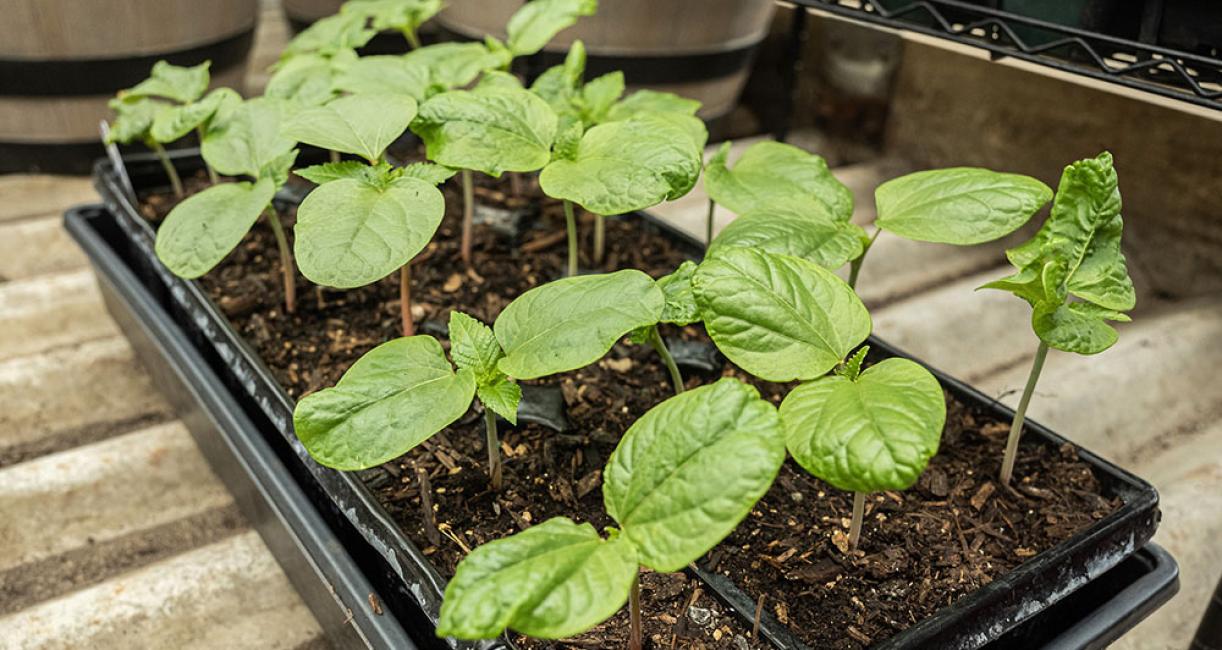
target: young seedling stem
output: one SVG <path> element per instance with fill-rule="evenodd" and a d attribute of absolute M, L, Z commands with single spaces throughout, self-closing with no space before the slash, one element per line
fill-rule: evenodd
<path fill-rule="evenodd" d="M 463 214 L 460 255 L 464 265 L 469 266 L 471 262 L 474 201 L 473 184 L 471 170 L 463 169 L 461 172 L 463 200 Z"/>
<path fill-rule="evenodd" d="M 497 432 L 496 414 L 492 409 L 485 407 L 484 412 L 486 440 L 488 458 L 488 464 L 491 487 L 495 491 L 500 491 L 503 483 L 501 460 L 499 450 L 499 440 Z"/>
<path fill-rule="evenodd" d="M 331 163 L 337 163 L 341 162 L 341 156 L 340 152 L 333 150 L 329 150 L 329 159 Z"/>
<path fill-rule="evenodd" d="M 854 492 L 852 514 L 849 535 L 849 546 L 850 552 L 857 550 L 863 522 L 866 493 L 862 492 Z"/>
<path fill-rule="evenodd" d="M 662 359 L 667 368 L 676 394 L 682 393 L 685 388 L 683 378 L 677 365 L 659 332 L 656 325 L 650 328 L 649 341 L 650 344 Z"/>
<path fill-rule="evenodd" d="M 1027 409 L 1046 358 L 1049 348 L 1048 344 L 1041 341 L 1036 353 L 1029 376 L 1011 426 L 1003 459 L 1000 480 L 1003 485 L 1008 485 L 1012 476 Z"/>
<path fill-rule="evenodd" d="M 182 182 L 173 164 L 169 158 L 167 153 L 161 143 L 150 141 L 149 145 L 153 150 L 157 156 L 171 184 L 176 197 L 180 199 L 184 197 L 184 190 Z"/>
<path fill-rule="evenodd" d="M 284 229 L 279 217 L 274 208 L 269 206 L 265 212 L 266 216 L 275 236 L 279 251 L 284 289 L 285 308 L 287 313 L 295 313 L 295 272 L 292 253 L 287 241 Z"/>
<path fill-rule="evenodd" d="M 629 599 L 630 619 L 630 633 L 629 646 L 630 650 L 642 650 L 642 631 L 639 578 L 639 570 L 637 575 L 633 580 L 631 587 Z"/>
<path fill-rule="evenodd" d="M 411 261 L 400 267 L 400 281 L 399 290 L 402 332 L 403 336 L 412 336 L 414 333 L 414 322 L 411 313 L 410 286 L 411 282 L 410 270 Z"/>
<path fill-rule="evenodd" d="M 593 238 L 593 261 L 596 266 L 601 266 L 605 256 L 605 244 L 606 220 L 604 216 L 595 214 L 595 228 Z"/>
<path fill-rule="evenodd" d="M 571 201 L 565 200 L 563 204 L 566 222 L 568 249 L 567 272 L 567 277 L 576 277 L 578 273 L 578 251 L 577 228 L 576 219 Z"/>
<path fill-rule="evenodd" d="M 414 30 L 410 29 L 404 29 L 402 32 L 409 45 L 410 49 L 415 50 L 421 48 L 421 43 L 418 36 Z"/>
<path fill-rule="evenodd" d="M 205 159 L 205 166 L 211 185 L 216 185 L 219 181 L 218 175 L 214 168 Z M 204 138 L 204 130 L 202 125 L 195 129 L 201 144 Z"/>
<path fill-rule="evenodd" d="M 714 231 L 714 224 L 715 204 L 714 200 L 710 198 L 708 202 L 708 208 L 706 226 L 706 247 L 710 245 L 713 239 Z"/>
<path fill-rule="evenodd" d="M 848 282 L 849 286 L 855 289 L 856 284 L 861 267 L 868 252 L 879 235 L 883 231 L 877 227 L 874 233 L 865 245 L 860 256 L 851 262 L 850 275 Z"/>

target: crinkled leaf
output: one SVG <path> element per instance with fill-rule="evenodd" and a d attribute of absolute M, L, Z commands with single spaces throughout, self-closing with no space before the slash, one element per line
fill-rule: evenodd
<path fill-rule="evenodd" d="M 563 64 L 553 66 L 537 77 L 529 89 L 545 100 L 558 115 L 574 111 L 573 102 L 578 95 L 584 73 L 586 62 L 586 51 L 583 43 L 579 39 L 572 44 Z"/>
<path fill-rule="evenodd" d="M 1118 332 L 1105 321 L 1105 315 L 1113 316 L 1114 320 L 1123 320 L 1124 315 L 1099 308 L 1091 303 L 1074 303 L 1059 305 L 1044 303 L 1033 309 L 1032 325 L 1037 336 L 1051 347 L 1064 351 L 1087 355 L 1097 354 L 1111 347 L 1118 339 Z"/>
<path fill-rule="evenodd" d="M 696 303 L 691 284 L 697 265 L 689 260 L 683 262 L 676 271 L 658 280 L 657 285 L 663 292 L 665 302 L 660 321 L 677 325 L 683 326 L 700 320 L 699 309 Z"/>
<path fill-rule="evenodd" d="M 780 408 L 788 449 L 798 463 L 815 476 L 842 490 L 861 492 L 907 489 L 914 483 L 938 448 L 946 413 L 945 401 L 940 384 L 927 370 L 910 360 L 893 358 L 882 361 L 867 369 L 854 381 L 845 376 L 831 375 L 797 386 L 785 399 Z"/>
<path fill-rule="evenodd" d="M 557 517 L 513 535 L 481 545 L 462 560 L 447 586 L 437 627 L 438 636 L 468 639 L 494 638 L 509 628 L 536 638 L 563 638 L 583 632 L 615 614 L 626 601 L 639 567 L 635 549 L 622 535 L 603 540 L 589 523 L 577 524 L 567 518 Z"/>
<path fill-rule="evenodd" d="M 283 186 L 288 180 L 291 171 L 299 151 L 298 149 L 291 149 L 274 158 L 263 166 L 260 170 L 257 178 L 262 179 L 264 178 L 271 179 L 277 187 Z"/>
<path fill-rule="evenodd" d="M 328 56 L 343 50 L 354 50 L 364 46 L 376 34 L 376 30 L 367 27 L 367 17 L 354 12 L 341 12 L 316 21 L 292 39 L 285 48 L 281 56 L 283 63 L 303 55 L 316 54 Z"/>
<path fill-rule="evenodd" d="M 836 269 L 861 255 L 866 237 L 862 229 L 852 222 L 815 219 L 783 209 L 765 209 L 744 214 L 735 219 L 718 234 L 708 249 L 708 256 L 715 256 L 721 251 L 736 247 L 753 249 L 801 258 L 828 269 Z"/>
<path fill-rule="evenodd" d="M 228 88 L 218 88 L 209 94 L 200 101 L 166 108 L 155 115 L 150 132 L 152 138 L 158 142 L 165 143 L 176 141 L 196 129 L 204 126 L 224 105 L 227 112 L 234 109 L 241 104 L 243 98 L 235 91 Z"/>
<path fill-rule="evenodd" d="M 432 184 L 413 178 L 402 177 L 381 188 L 359 180 L 343 179 L 320 185 L 309 194 L 299 207 L 294 247 L 300 270 L 312 282 L 330 287 L 351 288 L 369 284 L 390 274 L 408 262 L 426 246 L 438 228 L 444 213 L 444 200 L 440 191 Z"/>
<path fill-rule="evenodd" d="M 505 61 L 498 53 L 490 51 L 484 44 L 450 42 L 430 45 L 414 50 L 403 57 L 408 64 L 421 66 L 429 71 L 430 88 L 444 91 L 466 86 L 476 79 L 483 71 L 499 68 Z"/>
<path fill-rule="evenodd" d="M 694 116 L 701 106 L 701 102 L 671 93 L 646 89 L 642 89 L 631 94 L 611 107 L 606 117 L 606 121 L 617 121 L 627 119 L 642 113 L 660 112 L 665 113 L 676 113 Z"/>
<path fill-rule="evenodd" d="M 451 347 L 450 351 L 456 365 L 461 369 L 470 369 L 475 375 L 478 382 L 485 383 L 501 375 L 496 364 L 504 355 L 490 327 L 463 312 L 453 311 L 450 316 L 448 328 Z"/>
<path fill-rule="evenodd" d="M 595 124 L 605 121 L 612 106 L 620 97 L 623 93 L 625 88 L 624 76 L 621 71 L 615 71 L 596 78 L 587 83 L 581 90 L 582 117 L 585 122 Z"/>
<path fill-rule="evenodd" d="M 233 176 L 242 175 L 257 177 L 268 165 L 285 156 L 294 149 L 296 141 L 280 134 L 281 123 L 296 109 L 289 103 L 265 98 L 256 98 L 242 103 L 222 119 L 213 120 L 204 136 L 201 149 L 203 158 L 220 173 Z"/>
<path fill-rule="evenodd" d="M 964 245 L 976 244 L 994 240 L 1009 234 L 1023 225 L 1045 204 L 1052 198 L 1052 190 L 1036 179 L 1024 175 L 995 172 L 987 169 L 963 167 L 916 172 L 888 181 L 876 189 L 877 227 L 914 240 Z"/>
<path fill-rule="evenodd" d="M 777 411 L 750 386 L 725 377 L 715 383 L 676 395 L 649 410 L 628 429 L 606 465 L 603 487 L 604 502 L 608 513 L 622 526 L 623 534 L 637 547 L 641 563 L 657 571 L 678 571 L 701 556 L 731 532 L 772 484 L 785 457 L 784 438 Z"/>
<path fill-rule="evenodd" d="M 428 68 L 418 62 L 414 63 L 402 56 L 382 55 L 361 57 L 335 76 L 333 84 L 335 90 L 356 94 L 397 94 L 409 96 L 418 101 L 423 101 L 431 79 Z"/>
<path fill-rule="evenodd" d="M 295 433 L 309 452 L 320 464 L 340 470 L 357 470 L 376 466 L 404 454 L 466 413 L 475 391 L 474 377 L 467 370 L 455 373 L 438 342 L 430 336 L 402 337 L 379 345 L 362 356 L 341 378 L 336 386 L 307 395 L 298 402 L 294 412 Z"/>
<path fill-rule="evenodd" d="M 506 89 L 513 90 L 524 88 L 520 79 L 515 75 L 505 71 L 499 70 L 489 70 L 484 73 L 473 89 L 473 91 Z"/>
<path fill-rule="evenodd" d="M 826 162 L 822 157 L 784 143 L 765 141 L 750 145 L 732 169 L 726 166 L 730 143 L 725 144 L 710 161 L 705 171 L 705 186 L 711 198 L 717 203 L 738 214 L 742 214 L 774 205 L 778 203 L 814 203 L 816 211 L 820 209 L 834 219 L 846 221 L 851 218 L 853 210 L 853 197 L 851 191 L 831 174 Z"/>
<path fill-rule="evenodd" d="M 385 172 L 378 173 L 382 170 L 389 171 L 389 164 L 382 167 L 373 166 L 357 161 L 341 161 L 325 163 L 295 170 L 295 174 L 309 181 L 319 185 L 337 180 L 348 179 L 362 180 L 376 185 Z"/>
<path fill-rule="evenodd" d="M 175 66 L 163 60 L 155 63 L 152 69 L 150 77 L 122 93 L 133 98 L 150 97 L 160 97 L 184 104 L 198 100 L 206 91 L 210 81 L 209 69 L 212 62 L 207 61 L 195 66 L 189 67 Z"/>
<path fill-rule="evenodd" d="M 693 278 L 692 284 L 705 327 L 720 351 L 743 370 L 763 379 L 777 382 L 814 379 L 829 371 L 870 334 L 871 318 L 853 290 L 842 280 L 826 269 L 805 260 L 749 249 L 731 248 L 702 263 Z"/>
<path fill-rule="evenodd" d="M 310 54 L 299 55 L 279 65 L 269 79 L 263 96 L 290 101 L 301 106 L 319 106 L 337 95 L 336 81 L 349 67 L 359 60 L 354 50 L 341 50 L 330 55 Z"/>
<path fill-rule="evenodd" d="M 115 120 L 111 123 L 109 132 L 106 140 L 107 144 L 114 143 L 127 144 L 143 141 L 151 137 L 150 130 L 159 112 L 166 110 L 168 106 L 163 103 L 146 98 L 138 98 L 120 97 L 109 100 L 108 107 L 117 114 Z"/>
<path fill-rule="evenodd" d="M 188 279 L 200 277 L 225 258 L 240 242 L 270 202 L 277 188 L 272 179 L 263 179 L 256 183 L 243 182 L 219 184 L 186 198 L 171 211 L 157 231 L 155 250 L 159 259 L 176 275 Z"/>
<path fill-rule="evenodd" d="M 577 157 L 582 136 L 584 132 L 584 124 L 572 112 L 561 115 L 559 120 L 556 139 L 553 147 L 552 160 L 573 160 Z"/>
<path fill-rule="evenodd" d="M 657 323 L 665 303 L 662 292 L 648 275 L 636 270 L 622 270 L 614 273 L 566 278 L 548 283 L 525 292 L 504 309 L 494 324 L 494 332 L 506 356 L 498 362 L 500 370 L 516 379 L 531 379 L 584 367 L 604 356 L 615 342 L 632 330 Z"/>
<path fill-rule="evenodd" d="M 523 5 L 511 18 L 507 26 L 507 46 L 515 56 L 524 56 L 537 53 L 559 32 L 573 25 L 580 17 L 593 15 L 597 9 L 597 0 L 534 0 Z"/>
<path fill-rule="evenodd" d="M 556 131 L 557 117 L 542 99 L 527 90 L 498 88 L 475 91 L 453 91 L 434 96 L 422 104 L 412 129 L 425 142 L 429 159 L 450 167 L 480 171 L 491 176 L 498 176 L 505 171 L 534 171 L 547 163 Z"/>
<path fill-rule="evenodd" d="M 543 170 L 540 179 L 542 189 L 548 196 L 575 202 L 594 214 L 613 215 L 644 209 L 682 196 L 691 190 L 700 172 L 704 130 L 703 123 L 694 117 L 678 114 L 644 114 L 628 120 L 608 123 L 590 128 L 581 138 L 575 158 L 555 160 Z"/>
<path fill-rule="evenodd" d="M 497 379 L 488 383 L 484 383 L 477 386 L 477 397 L 484 406 L 508 421 L 512 424 L 517 425 L 517 412 L 521 397 L 521 389 L 519 385 L 511 381 L 502 374 Z"/>
<path fill-rule="evenodd" d="M 387 147 L 405 131 L 415 116 L 417 107 L 414 99 L 405 95 L 361 94 L 335 99 L 322 106 L 305 108 L 286 120 L 283 126 L 284 134 L 301 142 L 331 150 L 358 155 L 370 161 L 379 159 Z"/>
<path fill-rule="evenodd" d="M 415 178 L 434 185 L 440 185 L 455 175 L 456 170 L 442 165 L 421 162 L 419 163 L 411 163 L 400 169 L 403 177 L 411 178 Z"/>

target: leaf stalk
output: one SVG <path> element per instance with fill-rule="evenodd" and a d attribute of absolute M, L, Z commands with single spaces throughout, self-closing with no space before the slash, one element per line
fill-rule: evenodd
<path fill-rule="evenodd" d="M 157 156 L 170 182 L 176 197 L 180 199 L 184 197 L 184 188 L 180 177 L 177 171 L 163 146 L 159 142 L 151 141 L 150 146 Z"/>
<path fill-rule="evenodd" d="M 219 183 L 219 177 L 216 171 L 211 164 L 209 164 L 206 159 L 204 163 L 211 185 L 215 185 Z M 200 144 L 202 145 L 204 138 L 204 130 L 201 124 L 196 130 Z"/>
<path fill-rule="evenodd" d="M 593 261 L 596 266 L 601 266 L 605 257 L 606 218 L 602 215 L 595 214 L 595 226 L 593 240 Z"/>
<path fill-rule="evenodd" d="M 274 207 L 268 206 L 265 213 L 276 240 L 280 258 L 286 312 L 290 314 L 295 313 L 295 269 L 291 250 L 288 244 L 283 225 Z"/>
<path fill-rule="evenodd" d="M 676 394 L 684 393 L 685 385 L 681 373 L 674 359 L 660 334 L 656 325 L 651 327 L 648 339 L 650 344 L 657 353 L 664 363 L 667 369 Z"/>
<path fill-rule="evenodd" d="M 1018 447 L 1022 432 L 1026 412 L 1046 358 L 1049 348 L 1047 343 L 1041 341 L 1036 353 L 1030 373 L 1011 426 L 1003 459 L 1000 476 L 1000 480 L 1003 485 L 1008 485 L 1012 476 L 1016 460 Z"/>
<path fill-rule="evenodd" d="M 414 322 L 411 313 L 411 307 L 410 290 L 411 280 L 410 269 L 411 263 L 410 260 L 400 268 L 400 278 L 399 289 L 402 335 L 411 337 L 414 333 Z"/>
<path fill-rule="evenodd" d="M 462 181 L 463 207 L 463 213 L 460 255 L 464 265 L 470 267 L 472 252 L 472 239 L 474 203 L 473 181 L 471 171 L 464 168 L 461 173 Z"/>
<path fill-rule="evenodd" d="M 714 234 L 714 218 L 716 205 L 713 199 L 711 197 L 708 202 L 708 207 L 706 225 L 706 250 L 711 244 Z"/>
<path fill-rule="evenodd" d="M 566 275 L 569 277 L 576 277 L 578 273 L 578 251 L 577 228 L 576 219 L 571 201 L 565 200 L 563 204 L 566 222 L 568 250 L 567 271 Z"/>
<path fill-rule="evenodd" d="M 850 276 L 848 281 L 849 287 L 855 289 L 860 270 L 866 256 L 877 238 L 882 231 L 882 228 L 876 228 L 875 232 L 866 243 L 863 249 L 862 254 L 851 262 L 850 271 Z"/>
<path fill-rule="evenodd" d="M 497 430 L 496 413 L 485 405 L 484 410 L 485 430 L 490 482 L 492 489 L 499 492 L 502 488 L 503 482 L 503 476 L 501 458 L 499 451 L 499 441 Z"/>
<path fill-rule="evenodd" d="M 850 526 L 849 537 L 849 546 L 850 552 L 857 550 L 863 522 L 866 493 L 862 492 L 854 492 L 853 497 L 852 517 Z"/>
<path fill-rule="evenodd" d="M 630 615 L 630 629 L 629 650 L 642 650 L 642 632 L 639 575 L 639 568 L 637 574 L 633 579 L 630 591 L 629 601 Z"/>

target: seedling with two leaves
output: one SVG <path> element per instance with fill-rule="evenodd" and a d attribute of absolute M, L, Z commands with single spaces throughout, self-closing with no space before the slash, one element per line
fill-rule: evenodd
<path fill-rule="evenodd" d="M 1050 348 L 1091 356 L 1110 348 L 1118 339 L 1118 334 L 1106 321 L 1130 321 L 1125 312 L 1135 308 L 1136 297 L 1121 248 L 1123 226 L 1118 181 L 1111 154 L 1105 151 L 1095 158 L 1078 161 L 1064 168 L 1049 218 L 1031 240 L 1007 251 L 1008 260 L 1017 268 L 1014 274 L 981 287 L 1008 291 L 1027 301 L 1033 308 L 1032 327 L 1040 342 L 1010 430 L 1000 475 L 1001 483 L 1008 484 L 1013 472 L 1026 411 Z"/>
<path fill-rule="evenodd" d="M 210 62 L 206 61 L 194 67 L 183 67 L 172 65 L 165 61 L 158 61 L 153 67 L 149 78 L 131 88 L 121 91 L 108 104 L 116 114 L 116 119 L 107 136 L 106 143 L 128 144 L 140 141 L 156 153 L 178 199 L 184 197 L 184 188 L 179 174 L 165 151 L 164 145 L 177 141 L 195 130 L 202 140 L 209 124 L 218 113 L 225 113 L 241 102 L 240 96 L 229 88 L 219 88 L 205 95 L 210 82 Z M 218 179 L 214 167 L 208 162 L 207 169 L 213 185 Z"/>

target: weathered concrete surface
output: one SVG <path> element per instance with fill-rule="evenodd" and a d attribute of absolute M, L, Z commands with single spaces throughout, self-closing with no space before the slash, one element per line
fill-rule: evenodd
<path fill-rule="evenodd" d="M 97 201 L 97 196 L 88 177 L 16 174 L 0 176 L 0 222 L 62 212 L 67 207 L 78 204 Z"/>
<path fill-rule="evenodd" d="M 118 329 L 105 311 L 95 278 L 90 270 L 83 269 L 76 271 L 0 283 L 0 330 L 7 334 L 0 340 L 0 360 L 35 354 L 70 343 L 118 335 Z"/>
<path fill-rule="evenodd" d="M 0 281 L 26 278 L 84 268 L 87 264 L 84 255 L 75 245 L 62 227 L 60 214 L 0 223 Z"/>

